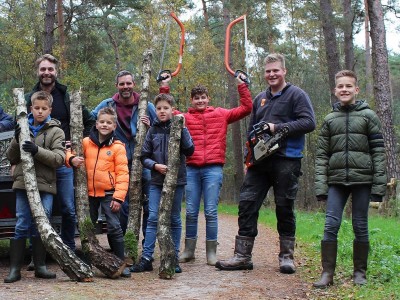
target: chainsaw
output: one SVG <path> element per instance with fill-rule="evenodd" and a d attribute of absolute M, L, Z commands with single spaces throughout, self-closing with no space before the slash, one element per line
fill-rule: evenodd
<path fill-rule="evenodd" d="M 265 121 L 261 121 L 253 126 L 253 130 L 250 132 L 248 140 L 246 143 L 247 152 L 245 160 L 245 163 L 247 167 L 258 164 L 267 157 L 271 155 L 277 151 L 281 146 L 282 141 L 284 140 L 289 132 L 289 128 L 285 126 L 273 134 L 271 133 L 270 126 Z"/>

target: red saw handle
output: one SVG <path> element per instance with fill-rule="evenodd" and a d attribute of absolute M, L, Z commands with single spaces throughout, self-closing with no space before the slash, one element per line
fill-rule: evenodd
<path fill-rule="evenodd" d="M 235 76 L 235 71 L 232 70 L 229 64 L 230 56 L 230 32 L 232 27 L 237 23 L 244 20 L 246 16 L 247 15 L 244 15 L 234 20 L 228 25 L 226 30 L 225 45 L 225 58 L 224 60 L 225 66 L 227 70 L 231 75 Z"/>
<path fill-rule="evenodd" d="M 180 71 L 182 67 L 183 52 L 185 39 L 185 29 L 183 24 L 172 11 L 170 14 L 178 24 L 180 26 L 181 30 L 181 38 L 179 52 L 179 58 L 178 65 L 175 71 L 171 73 L 172 78 L 173 77 L 177 75 Z"/>

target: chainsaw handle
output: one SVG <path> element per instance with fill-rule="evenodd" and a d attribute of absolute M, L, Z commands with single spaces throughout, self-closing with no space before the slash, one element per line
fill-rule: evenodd
<path fill-rule="evenodd" d="M 163 70 L 161 70 L 158 74 L 156 79 L 157 83 L 159 83 L 164 80 L 168 78 L 167 76 L 160 76 L 164 73 L 167 73 L 172 77 L 171 71 L 167 69 Z"/>

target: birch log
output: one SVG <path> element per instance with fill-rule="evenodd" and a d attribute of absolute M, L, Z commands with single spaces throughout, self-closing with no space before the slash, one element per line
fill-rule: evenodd
<path fill-rule="evenodd" d="M 153 54 L 151 49 L 147 49 L 143 54 L 142 79 L 142 87 L 140 95 L 140 100 L 138 106 L 138 115 L 137 132 L 135 140 L 135 145 L 130 175 L 129 192 L 129 215 L 127 229 L 125 236 L 125 245 L 128 255 L 135 262 L 138 257 L 138 245 L 141 219 L 142 205 L 142 182 L 141 182 L 143 167 L 140 160 L 141 151 L 147 132 L 147 128 L 145 124 L 139 120 L 141 117 L 146 115 L 149 96 L 149 91 L 151 71 L 151 63 Z"/>
<path fill-rule="evenodd" d="M 74 168 L 74 176 L 75 194 L 76 208 L 78 220 L 78 226 L 80 234 L 80 238 L 83 252 L 90 258 L 92 264 L 96 267 L 109 278 L 118 278 L 126 266 L 126 263 L 112 253 L 108 252 L 100 246 L 99 242 L 95 234 L 95 229 L 90 217 L 86 170 L 84 163 L 80 168 Z M 70 115 L 71 141 L 72 152 L 78 156 L 84 157 L 82 145 L 83 131 L 81 97 L 79 92 L 71 92 Z"/>
<path fill-rule="evenodd" d="M 173 116 L 168 147 L 168 160 L 167 171 L 162 190 L 159 211 L 157 235 L 161 254 L 160 255 L 161 264 L 159 270 L 159 277 L 163 279 L 171 279 L 175 272 L 176 259 L 173 240 L 171 234 L 171 212 L 175 191 L 177 184 L 178 171 L 180 166 L 180 146 L 181 134 L 184 122 L 184 119 L 182 115 Z"/>
<path fill-rule="evenodd" d="M 22 150 L 22 141 L 30 140 L 30 134 L 28 122 L 24 92 L 22 88 L 13 89 L 14 99 L 17 109 L 17 117 L 18 123 L 21 129 L 19 146 L 20 146 L 21 159 L 23 166 L 24 179 L 29 203 L 31 209 L 32 215 L 43 243 L 47 251 L 56 260 L 60 267 L 70 279 L 82 282 L 88 282 L 92 281 L 93 273 L 90 267 L 77 257 L 73 251 L 69 247 L 65 245 L 60 237 L 52 227 L 43 208 L 37 184 L 36 174 L 34 166 L 34 161 L 31 154 Z"/>

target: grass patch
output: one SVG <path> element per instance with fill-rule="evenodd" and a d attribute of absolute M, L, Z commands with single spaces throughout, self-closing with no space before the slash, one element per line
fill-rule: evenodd
<path fill-rule="evenodd" d="M 362 287 L 354 286 L 352 282 L 353 265 L 352 260 L 352 246 L 354 237 L 352 227 L 351 220 L 344 218 L 339 233 L 337 266 L 333 286 L 325 290 L 318 290 L 312 289 L 308 299 L 400 299 L 400 243 L 400 224 L 399 220 L 377 216 L 369 216 L 369 226 L 371 249 L 369 256 L 367 276 L 368 276 L 368 284 Z M 296 211 L 297 227 L 296 232 L 297 248 L 295 254 L 299 272 L 303 279 L 311 284 L 319 278 L 321 270 L 320 259 L 320 242 L 322 238 L 325 219 L 325 214 L 318 212 L 313 213 Z M 276 228 L 276 219 L 274 210 L 262 207 L 260 211 L 258 222 L 274 229 Z M 236 204 L 219 203 L 219 213 L 237 215 L 238 209 Z"/>

